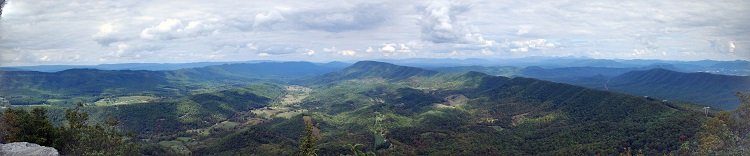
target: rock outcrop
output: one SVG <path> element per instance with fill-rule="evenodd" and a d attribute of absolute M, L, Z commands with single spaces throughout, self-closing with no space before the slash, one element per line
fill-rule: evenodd
<path fill-rule="evenodd" d="M 0 156 L 59 156 L 59 154 L 57 150 L 51 147 L 40 146 L 40 145 L 32 143 L 24 142 L 13 142 L 15 143 L 1 144 L 0 145 Z"/>

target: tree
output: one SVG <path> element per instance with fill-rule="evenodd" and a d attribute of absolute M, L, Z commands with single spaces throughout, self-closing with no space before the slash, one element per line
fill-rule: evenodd
<path fill-rule="evenodd" d="M 364 152 L 358 148 L 364 146 L 361 144 L 348 144 L 347 146 L 349 147 L 352 153 L 352 156 L 373 156 L 377 155 L 373 152 Z"/>
<path fill-rule="evenodd" d="M 726 151 L 730 147 L 734 146 L 734 141 L 736 137 L 731 131 L 727 125 L 729 121 L 729 113 L 725 112 L 721 112 L 715 117 L 709 119 L 705 121 L 701 128 L 703 129 L 698 134 L 698 152 L 702 155 L 710 155 L 719 154 L 715 152 Z"/>
<path fill-rule="evenodd" d="M 48 119 L 47 114 L 47 110 L 43 108 L 34 108 L 30 113 L 21 109 L 6 109 L 1 118 L 2 125 L 0 131 L 0 137 L 6 142 L 29 142 L 38 144 L 44 146 L 52 146 L 58 138 L 58 132 Z"/>
<path fill-rule="evenodd" d="M 67 109 L 65 114 L 68 125 L 68 127 L 63 127 L 62 130 L 67 136 L 63 152 L 69 155 L 139 155 L 136 146 L 132 143 L 122 134 L 118 132 L 116 126 L 120 123 L 113 117 L 108 117 L 103 124 L 87 125 L 88 115 L 86 112 L 81 111 L 82 105 L 79 103 L 77 107 L 73 109 Z"/>
<path fill-rule="evenodd" d="M 299 154 L 302 156 L 316 156 L 317 149 L 316 148 L 315 141 L 316 143 L 317 139 L 313 134 L 313 128 L 312 121 L 308 120 L 309 116 L 305 116 L 303 117 L 305 125 L 305 129 L 303 134 L 301 137 L 300 141 Z"/>

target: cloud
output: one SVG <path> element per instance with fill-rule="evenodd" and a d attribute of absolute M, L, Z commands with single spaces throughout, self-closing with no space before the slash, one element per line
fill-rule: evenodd
<path fill-rule="evenodd" d="M 631 58 L 693 60 L 700 59 L 747 59 L 750 41 L 750 16 L 744 16 L 750 5 L 750 1 L 736 0 L 695 2 L 687 3 L 677 0 L 651 1 L 639 0 L 624 2 L 611 0 L 595 1 L 509 1 L 499 2 L 486 0 L 413 2 L 409 1 L 286 1 L 236 1 L 220 0 L 215 3 L 205 3 L 196 0 L 172 1 L 155 1 L 81 0 L 71 1 L 49 0 L 11 0 L 4 6 L 0 21 L 0 62 L 4 65 L 67 64 L 85 64 L 135 62 L 167 62 L 234 61 L 258 59 L 258 53 L 268 53 L 275 60 L 305 60 L 328 61 L 358 57 L 362 59 L 428 57 L 465 57 L 496 58 L 534 56 L 589 56 L 599 58 Z"/>
<path fill-rule="evenodd" d="M 516 35 L 523 35 L 529 33 L 532 28 L 531 26 L 525 25 L 524 26 L 520 26 L 517 32 L 516 31 Z"/>
<path fill-rule="evenodd" d="M 387 20 L 390 16 L 384 4 L 374 4 L 363 3 L 348 7 L 320 8 L 304 10 L 296 10 L 288 8 L 277 8 L 273 10 L 256 14 L 253 26 L 257 30 L 288 30 L 288 28 L 306 30 L 318 30 L 330 32 L 337 32 L 372 29 L 378 26 Z"/>
<path fill-rule="evenodd" d="M 273 10 L 268 12 L 258 13 L 255 17 L 253 23 L 253 28 L 256 29 L 269 29 L 273 24 L 281 22 L 286 20 L 281 14 L 279 10 Z"/>
<path fill-rule="evenodd" d="M 509 49 L 508 51 L 513 52 L 527 52 L 537 50 L 543 50 L 556 48 L 558 46 L 554 43 L 549 42 L 545 39 L 532 39 L 530 40 L 525 40 L 511 41 L 506 43 L 505 42 L 503 46 Z"/>
<path fill-rule="evenodd" d="M 735 42 L 737 41 L 732 40 L 726 41 L 728 40 L 714 39 L 709 41 L 708 40 L 710 49 L 716 52 L 723 53 L 734 53 L 737 48 Z"/>
<path fill-rule="evenodd" d="M 261 52 L 261 53 L 256 54 L 261 57 L 267 57 L 272 55 L 268 53 Z"/>
<path fill-rule="evenodd" d="M 468 32 L 466 27 L 463 23 L 459 23 L 456 18 L 456 15 L 464 12 L 468 9 L 468 5 L 437 1 L 430 4 L 422 10 L 422 15 L 419 21 L 421 27 L 422 39 L 436 43 L 443 43 L 464 42 L 464 36 L 471 32 Z M 471 36 L 473 35 L 469 34 L 467 35 Z"/>
<path fill-rule="evenodd" d="M 386 53 L 392 53 L 396 51 L 395 47 L 393 46 L 396 44 L 385 44 L 384 46 L 380 48 L 380 51 Z"/>
<path fill-rule="evenodd" d="M 343 56 L 354 56 L 358 53 L 356 51 L 352 50 L 340 50 L 342 51 L 338 51 L 337 54 Z"/>
<path fill-rule="evenodd" d="M 110 22 L 102 24 L 98 27 L 98 32 L 93 35 L 92 36 L 93 40 L 97 42 L 99 44 L 103 46 L 108 46 L 113 43 L 118 42 L 129 40 L 128 35 L 122 34 L 124 33 L 119 32 L 119 28 L 113 22 Z"/>
<path fill-rule="evenodd" d="M 359 4 L 351 8 L 337 8 L 305 11 L 295 14 L 292 17 L 297 23 L 306 28 L 331 32 L 337 32 L 355 30 L 360 30 L 373 28 L 378 26 L 382 23 L 386 21 L 389 15 L 383 4 L 370 4 L 362 3 L 364 4 Z"/>
<path fill-rule="evenodd" d="M 307 53 L 309 49 L 301 48 L 294 45 L 280 44 L 261 43 L 255 46 L 257 46 L 257 51 L 275 55 L 291 54 L 295 53 L 299 54 L 300 53 Z"/>
<path fill-rule="evenodd" d="M 204 35 L 209 35 L 218 33 L 218 30 L 215 30 L 216 25 L 209 24 L 204 21 L 190 21 L 186 23 L 183 23 L 182 20 L 176 19 L 167 19 L 154 26 L 149 28 L 143 29 L 140 34 L 141 39 L 156 40 L 169 40 L 178 38 L 199 36 Z"/>
<path fill-rule="evenodd" d="M 464 53 L 468 51 L 484 54 L 494 54 L 492 51 L 496 49 L 496 41 L 490 39 L 486 39 L 483 34 L 479 32 L 479 29 L 465 22 L 459 16 L 469 11 L 471 7 L 469 4 L 455 2 L 435 1 L 420 10 L 421 15 L 418 22 L 420 27 L 422 40 L 433 43 L 429 45 L 437 52 L 448 52 L 452 53 L 456 50 L 460 50 Z"/>
<path fill-rule="evenodd" d="M 469 5 L 455 2 L 445 2 L 437 1 L 430 4 L 422 10 L 422 15 L 419 21 L 421 28 L 422 38 L 427 41 L 430 41 L 434 43 L 450 43 L 473 44 L 484 44 L 488 41 L 479 33 L 477 29 L 469 25 L 457 18 L 457 16 L 469 10 Z"/>
<path fill-rule="evenodd" d="M 334 45 L 334 47 L 327 48 L 323 48 L 323 51 L 326 52 L 336 52 L 337 50 L 337 49 Z"/>
<path fill-rule="evenodd" d="M 316 52 L 315 51 L 310 49 L 305 49 L 303 54 L 310 56 L 314 55 Z"/>
<path fill-rule="evenodd" d="M 396 44 L 398 43 L 387 43 L 380 46 L 382 47 L 378 49 L 383 55 L 384 56 L 397 56 L 402 54 L 406 54 L 413 53 L 412 49 L 409 45 L 402 43 Z M 415 43 L 407 43 L 409 44 L 416 45 Z"/>

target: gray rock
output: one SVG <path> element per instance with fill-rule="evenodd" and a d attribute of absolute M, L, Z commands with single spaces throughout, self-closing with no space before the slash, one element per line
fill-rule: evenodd
<path fill-rule="evenodd" d="M 59 156 L 59 154 L 57 150 L 53 148 L 49 147 L 41 146 L 37 144 L 25 142 L 13 142 L 15 143 L 4 144 L 0 144 L 0 156 Z"/>

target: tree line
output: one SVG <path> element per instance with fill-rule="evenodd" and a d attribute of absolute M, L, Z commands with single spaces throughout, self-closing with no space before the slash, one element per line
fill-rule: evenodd
<path fill-rule="evenodd" d="M 98 123 L 92 124 L 88 123 L 89 115 L 81 110 L 82 104 L 78 104 L 75 108 L 65 110 L 65 118 L 66 122 L 60 126 L 54 126 L 49 119 L 47 109 L 39 107 L 34 108 L 29 111 L 25 109 L 16 109 L 10 108 L 3 111 L 0 116 L 0 143 L 23 142 L 28 142 L 55 148 L 63 155 L 140 155 L 138 148 L 129 137 L 117 129 L 119 121 L 111 117 L 107 119 L 102 123 Z"/>

